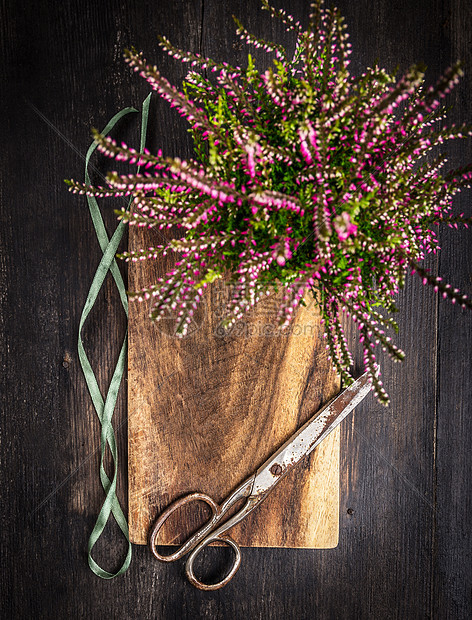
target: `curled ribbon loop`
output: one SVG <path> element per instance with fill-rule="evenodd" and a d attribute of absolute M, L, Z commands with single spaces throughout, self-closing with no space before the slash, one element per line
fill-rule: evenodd
<path fill-rule="evenodd" d="M 100 479 L 106 496 L 88 542 L 88 560 L 91 570 L 98 576 L 105 579 L 111 579 L 124 573 L 130 565 L 132 552 L 127 521 L 116 495 L 116 487 L 118 467 L 118 455 L 112 420 L 121 381 L 125 371 L 127 348 L 127 332 L 126 332 L 114 372 L 104 401 L 82 342 L 82 328 L 94 304 L 109 270 L 115 281 L 126 316 L 128 318 L 128 303 L 125 286 L 115 258 L 116 253 L 124 232 L 125 223 L 121 220 L 110 240 L 107 234 L 96 197 L 87 195 L 88 204 L 93 224 L 103 255 L 95 274 L 83 309 L 79 325 L 78 342 L 78 356 L 92 401 L 101 425 L 100 449 L 101 453 L 100 466 Z M 91 553 L 94 546 L 100 537 L 112 513 L 128 543 L 128 552 L 120 569 L 115 573 L 111 573 L 101 568 L 92 557 Z M 142 104 L 142 114 L 140 152 L 144 151 L 151 95 L 150 93 Z M 138 110 L 131 108 L 125 108 L 115 115 L 106 126 L 102 133 L 107 134 L 124 115 Z M 113 461 L 113 475 L 111 481 L 104 468 L 104 458 L 107 442 L 109 446 Z M 98 145 L 94 142 L 88 149 L 85 162 L 85 183 L 91 185 L 88 169 L 90 158 Z"/>

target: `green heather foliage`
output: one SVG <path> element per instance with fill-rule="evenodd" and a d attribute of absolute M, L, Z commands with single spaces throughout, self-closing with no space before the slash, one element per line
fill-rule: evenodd
<path fill-rule="evenodd" d="M 307 30 L 289 15 L 263 1 L 262 6 L 294 35 L 295 51 L 291 58 L 282 46 L 252 37 L 236 19 L 237 32 L 245 42 L 273 55 L 270 68 L 260 73 L 249 54 L 246 69 L 176 49 L 165 37 L 159 40 L 168 53 L 191 67 L 180 92 L 135 50 L 124 53 L 128 63 L 189 122 L 196 156 L 190 160 L 136 151 L 94 131 L 100 150 L 110 156 L 146 167 L 144 174 L 107 175 L 108 187 L 92 187 L 70 180 L 71 191 L 99 196 L 133 196 L 133 209 L 120 211 L 119 217 L 133 225 L 168 230 L 171 238 L 162 245 L 123 254 L 125 260 L 150 260 L 173 251 L 178 256 L 174 267 L 165 277 L 134 294 L 140 301 L 150 299 L 151 317 L 158 322 L 170 309 L 176 313 L 176 334 L 185 335 L 206 286 L 220 276 L 234 283 L 222 324 L 229 328 L 275 286 L 283 286 L 284 296 L 278 315 L 281 326 L 286 326 L 307 292 L 312 293 L 321 310 L 330 360 L 345 382 L 350 384 L 352 359 L 343 330 L 343 315 L 349 316 L 357 325 L 365 363 L 379 401 L 388 402 L 374 354 L 379 345 L 396 361 L 405 357 L 384 330 L 398 327 L 389 314 L 396 311 L 394 299 L 410 270 L 451 300 L 472 308 L 472 301 L 418 264 L 430 253 L 439 250 L 435 228 L 440 223 L 468 225 L 469 219 L 452 216 L 452 197 L 471 182 L 472 166 L 445 171 L 446 157 L 435 148 L 447 140 L 472 135 L 471 126 L 439 128 L 445 113 L 441 101 L 459 80 L 461 70 L 458 63 L 447 70 L 434 87 L 425 88 L 423 67 L 414 66 L 400 79 L 375 65 L 356 78 L 349 73 L 350 46 L 344 22 L 336 9 L 325 9 L 320 1 L 313 4 Z"/>

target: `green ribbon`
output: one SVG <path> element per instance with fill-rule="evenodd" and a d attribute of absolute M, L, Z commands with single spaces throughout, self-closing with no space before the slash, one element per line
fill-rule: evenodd
<path fill-rule="evenodd" d="M 94 304 L 109 270 L 115 281 L 126 316 L 128 318 L 128 303 L 125 286 L 115 258 L 116 253 L 124 232 L 125 224 L 122 220 L 109 240 L 96 198 L 92 196 L 87 196 L 88 205 L 95 230 L 103 255 L 92 282 L 82 313 L 79 325 L 78 342 L 78 356 L 92 401 L 101 425 L 100 448 L 101 452 L 100 467 L 100 479 L 106 496 L 88 542 L 88 562 L 91 569 L 96 575 L 104 579 L 111 579 L 124 573 L 130 565 L 132 552 L 127 521 L 116 495 L 116 487 L 118 467 L 118 456 L 115 435 L 112 423 L 112 418 L 116 403 L 120 384 L 125 371 L 127 348 L 127 331 L 126 331 L 118 360 L 104 401 L 95 376 L 82 342 L 82 332 L 83 326 Z M 111 513 L 114 517 L 128 543 L 128 552 L 120 569 L 115 573 L 111 573 L 101 568 L 92 557 L 91 551 L 103 532 Z M 140 152 L 144 149 L 147 130 L 151 92 L 142 104 L 142 114 Z M 107 134 L 124 115 L 138 111 L 133 108 L 125 108 L 114 116 L 101 133 Z M 111 481 L 104 469 L 104 458 L 107 442 L 109 446 L 113 461 L 113 476 Z M 85 161 L 85 183 L 91 185 L 88 169 L 90 158 L 97 146 L 95 142 L 89 147 Z"/>

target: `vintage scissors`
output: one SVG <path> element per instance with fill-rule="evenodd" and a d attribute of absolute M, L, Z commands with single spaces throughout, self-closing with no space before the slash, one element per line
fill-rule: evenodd
<path fill-rule="evenodd" d="M 236 573 L 241 563 L 241 555 L 240 548 L 232 538 L 224 533 L 243 519 L 261 503 L 287 473 L 294 467 L 334 430 L 351 411 L 361 402 L 371 389 L 371 383 L 367 373 L 365 373 L 318 412 L 302 426 L 252 475 L 246 480 L 219 506 L 209 495 L 201 493 L 193 493 L 183 497 L 172 504 L 159 516 L 150 533 L 149 544 L 154 555 L 159 561 L 172 562 L 190 552 L 186 565 L 186 574 L 190 582 L 196 587 L 203 590 L 216 590 L 226 585 Z M 165 556 L 160 554 L 157 549 L 159 532 L 168 518 L 179 508 L 194 501 L 203 501 L 209 505 L 213 514 L 210 520 L 194 534 L 175 552 Z M 216 584 L 205 584 L 198 580 L 194 573 L 194 561 L 199 554 L 207 545 L 217 541 L 230 545 L 234 551 L 234 563 L 228 574 Z M 236 503 L 245 498 L 246 502 L 238 512 L 224 521 L 229 511 Z"/>

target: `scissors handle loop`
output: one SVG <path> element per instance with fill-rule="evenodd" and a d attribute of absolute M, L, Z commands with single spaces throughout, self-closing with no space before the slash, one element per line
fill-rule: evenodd
<path fill-rule="evenodd" d="M 187 577 L 190 583 L 199 589 L 207 591 L 216 590 L 225 586 L 233 577 L 239 568 L 241 563 L 241 552 L 239 547 L 235 541 L 228 535 L 211 535 L 206 538 L 192 551 L 187 560 L 185 568 Z M 193 566 L 196 559 L 200 552 L 213 542 L 217 542 L 226 544 L 231 547 L 234 552 L 234 558 L 232 568 L 222 580 L 214 584 L 206 584 L 197 579 L 194 573 Z"/>
<path fill-rule="evenodd" d="M 216 590 L 227 584 L 238 570 L 241 562 L 241 555 L 239 547 L 226 531 L 241 521 L 259 502 L 260 498 L 251 498 L 251 491 L 253 487 L 255 478 L 255 473 L 242 483 L 220 506 L 208 495 L 201 493 L 193 493 L 183 497 L 171 504 L 159 517 L 150 531 L 149 542 L 153 555 L 159 560 L 165 562 L 175 561 L 190 552 L 186 565 L 186 573 L 189 580 L 195 587 L 204 590 Z M 173 553 L 165 556 L 157 551 L 158 537 L 160 531 L 167 520 L 177 509 L 196 501 L 202 501 L 209 505 L 213 513 L 209 521 L 194 534 Z M 196 578 L 193 568 L 194 562 L 200 552 L 213 542 L 219 542 L 230 546 L 234 553 L 234 560 L 232 568 L 222 580 L 214 584 L 205 584 Z M 231 517 L 227 517 L 229 510 L 242 499 L 247 500 L 242 508 Z"/>
<path fill-rule="evenodd" d="M 151 530 L 149 542 L 152 552 L 157 559 L 164 562 L 172 562 L 182 557 L 198 544 L 212 528 L 220 513 L 220 506 L 208 495 L 201 493 L 193 493 L 179 499 L 170 505 L 159 517 Z M 157 549 L 158 537 L 160 531 L 169 517 L 177 510 L 187 504 L 192 503 L 196 501 L 202 501 L 209 505 L 212 511 L 212 517 L 208 523 L 196 534 L 183 543 L 174 553 L 166 555 L 160 554 Z"/>

